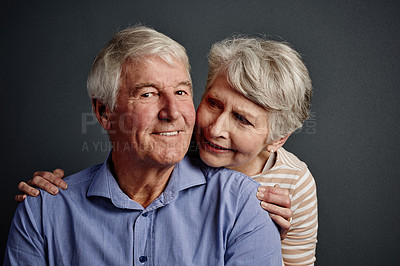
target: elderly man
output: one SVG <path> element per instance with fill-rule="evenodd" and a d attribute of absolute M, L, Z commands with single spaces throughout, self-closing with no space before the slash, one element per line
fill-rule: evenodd
<path fill-rule="evenodd" d="M 11 227 L 6 252 L 5 265 L 167 265 L 281 265 L 279 232 L 267 214 L 262 210 L 255 196 L 257 184 L 245 175 L 226 169 L 214 169 L 184 157 L 188 149 L 195 119 L 188 59 L 185 50 L 182 46 L 161 33 L 145 27 L 139 26 L 124 30 L 116 34 L 102 50 L 94 61 L 88 80 L 88 89 L 98 121 L 107 132 L 114 148 L 105 162 L 66 178 L 69 188 L 55 197 L 43 192 L 38 198 L 28 198 L 18 207 Z"/>

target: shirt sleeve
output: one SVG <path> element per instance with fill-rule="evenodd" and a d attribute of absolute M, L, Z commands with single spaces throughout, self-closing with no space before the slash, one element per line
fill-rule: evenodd
<path fill-rule="evenodd" d="M 45 241 L 41 235 L 41 225 L 37 222 L 41 220 L 37 218 L 40 216 L 41 200 L 41 196 L 34 198 L 29 197 L 23 201 L 25 202 L 20 203 L 16 211 L 10 228 L 7 245 L 5 253 L 4 265 L 46 265 L 45 252 L 44 245 Z"/>
<path fill-rule="evenodd" d="M 293 213 L 292 220 L 292 225 L 286 238 L 282 242 L 282 252 L 283 260 L 286 266 L 314 265 L 315 260 L 315 254 L 317 239 L 318 222 L 317 203 L 317 197 L 315 181 L 308 169 L 299 178 L 293 193 L 292 200 L 292 209 Z"/>
<path fill-rule="evenodd" d="M 227 241 L 227 249 L 225 253 L 225 265 L 282 265 L 280 237 L 279 232 L 277 228 L 270 218 L 267 212 L 263 211 L 259 206 L 260 202 L 256 199 L 256 184 L 250 188 L 242 190 L 238 201 L 237 212 L 237 218 Z"/>

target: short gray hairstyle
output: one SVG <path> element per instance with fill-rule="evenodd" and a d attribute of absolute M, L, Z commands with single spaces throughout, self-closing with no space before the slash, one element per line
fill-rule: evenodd
<path fill-rule="evenodd" d="M 124 62 L 128 60 L 134 61 L 141 60 L 148 56 L 156 56 L 160 57 L 167 62 L 171 63 L 173 58 L 180 60 L 187 70 L 189 75 L 190 66 L 187 54 L 185 48 L 181 45 L 167 36 L 148 27 L 137 25 L 117 32 L 100 52 L 95 59 L 92 66 L 88 77 L 87 84 L 88 93 L 91 98 L 97 99 L 108 107 L 113 111 L 116 106 L 116 100 L 118 95 L 118 91 L 121 81 L 121 73 Z"/>
<path fill-rule="evenodd" d="M 263 38 L 240 36 L 235 36 L 216 43 L 212 46 L 208 56 L 209 64 L 209 69 L 207 81 L 206 93 L 215 78 L 220 75 L 225 75 L 230 85 L 238 92 L 254 103 L 264 108 L 268 111 L 268 141 L 274 141 L 286 136 L 302 126 L 303 122 L 309 117 L 309 111 L 312 93 L 312 86 L 308 71 L 301 59 L 300 55 L 286 43 L 270 40 Z"/>

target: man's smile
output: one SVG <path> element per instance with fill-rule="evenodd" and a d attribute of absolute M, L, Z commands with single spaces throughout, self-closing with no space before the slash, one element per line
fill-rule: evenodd
<path fill-rule="evenodd" d="M 178 135 L 181 131 L 171 131 L 167 132 L 161 132 L 155 133 L 153 134 L 164 136 L 174 136 Z"/>

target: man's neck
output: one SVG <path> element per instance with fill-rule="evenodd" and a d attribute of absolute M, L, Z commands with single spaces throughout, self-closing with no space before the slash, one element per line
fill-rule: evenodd
<path fill-rule="evenodd" d="M 138 164 L 136 160 L 127 156 L 122 156 L 113 152 L 112 157 L 112 165 L 111 169 L 116 180 L 122 191 L 132 199 L 141 205 L 145 208 L 149 206 L 164 190 L 168 182 L 174 167 L 174 165 L 161 167 L 145 167 L 143 163 Z"/>

